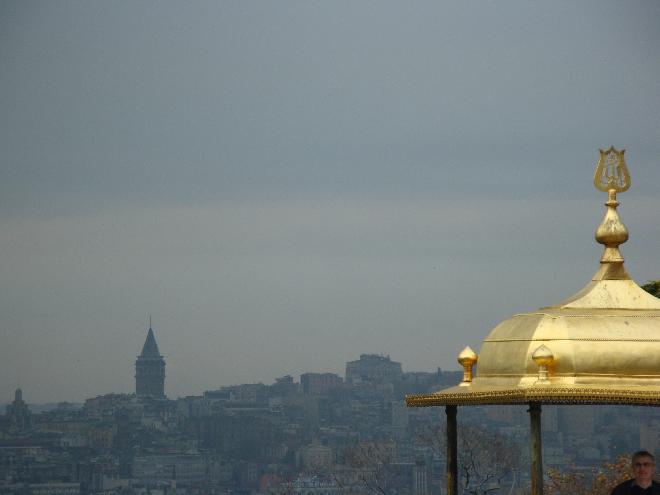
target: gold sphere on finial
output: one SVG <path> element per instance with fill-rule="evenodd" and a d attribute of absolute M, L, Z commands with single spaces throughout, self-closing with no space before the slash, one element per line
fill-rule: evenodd
<path fill-rule="evenodd" d="M 551 366 L 554 361 L 554 356 L 552 352 L 546 345 L 543 344 L 537 348 L 532 355 L 532 359 L 537 365 L 539 367 L 538 372 L 538 382 L 547 383 L 549 382 L 548 376 L 548 367 Z"/>
<path fill-rule="evenodd" d="M 462 382 L 459 384 L 462 386 L 469 386 L 472 381 L 473 375 L 473 367 L 478 359 L 478 355 L 467 345 L 459 354 L 456 360 L 462 365 L 464 369 Z"/>

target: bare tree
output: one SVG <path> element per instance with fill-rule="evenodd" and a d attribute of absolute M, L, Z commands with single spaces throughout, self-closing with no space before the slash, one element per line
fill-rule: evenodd
<path fill-rule="evenodd" d="M 392 462 L 393 456 L 393 444 L 389 441 L 383 442 L 367 442 L 348 447 L 344 453 L 346 463 L 352 470 L 352 476 L 367 492 L 383 495 L 388 494 L 386 466 Z M 345 486 L 348 480 L 337 480 L 340 485 Z"/>
<path fill-rule="evenodd" d="M 508 476 L 515 477 L 519 464 L 518 448 L 504 436 L 476 426 L 459 425 L 458 444 L 458 473 L 461 492 L 472 495 L 483 495 L 496 492 L 501 489 L 504 479 Z M 431 448 L 436 455 L 444 456 L 446 448 L 446 436 L 444 426 L 438 425 L 431 425 L 418 430 L 416 437 L 418 442 Z"/>
<path fill-rule="evenodd" d="M 519 463 L 518 449 L 504 436 L 484 429 L 472 426 L 459 426 L 458 457 L 459 474 L 464 493 L 475 495 L 482 495 L 499 491 L 505 478 L 510 475 L 514 475 Z"/>

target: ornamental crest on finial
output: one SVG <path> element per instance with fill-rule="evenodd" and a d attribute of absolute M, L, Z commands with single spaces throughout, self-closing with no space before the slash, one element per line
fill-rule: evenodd
<path fill-rule="evenodd" d="M 618 151 L 612 146 L 606 150 L 599 149 L 600 156 L 594 177 L 594 184 L 596 188 L 604 192 L 612 190 L 619 192 L 624 192 L 630 187 L 631 181 L 624 157 L 625 150 Z"/>

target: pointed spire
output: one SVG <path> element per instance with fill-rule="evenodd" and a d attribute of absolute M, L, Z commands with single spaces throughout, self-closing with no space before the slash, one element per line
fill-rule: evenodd
<path fill-rule="evenodd" d="M 159 352 L 158 346 L 156 342 L 153 330 L 150 325 L 146 339 L 141 352 L 140 357 L 151 358 L 160 358 L 161 356 Z"/>
<path fill-rule="evenodd" d="M 139 398 L 143 397 L 164 398 L 165 362 L 159 351 L 152 326 L 150 314 L 148 332 L 141 353 L 137 358 L 135 365 L 136 394 Z"/>

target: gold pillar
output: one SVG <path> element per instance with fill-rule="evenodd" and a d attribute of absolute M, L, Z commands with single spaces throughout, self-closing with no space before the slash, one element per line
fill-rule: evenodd
<path fill-rule="evenodd" d="M 447 444 L 446 457 L 446 481 L 447 495 L 458 495 L 458 481 L 457 474 L 458 470 L 457 453 L 457 405 L 446 405 L 445 410 L 447 418 L 446 425 Z"/>
<path fill-rule="evenodd" d="M 537 402 L 533 402 L 529 404 L 530 422 L 531 429 L 530 433 L 531 455 L 531 495 L 543 495 L 543 476 L 542 453 L 541 422 L 541 404 Z"/>

